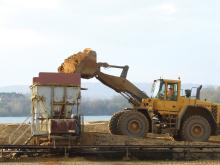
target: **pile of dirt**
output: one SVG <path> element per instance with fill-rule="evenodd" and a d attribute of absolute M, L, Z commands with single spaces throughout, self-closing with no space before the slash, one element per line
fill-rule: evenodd
<path fill-rule="evenodd" d="M 116 144 L 119 143 L 121 144 L 125 142 L 128 137 L 124 136 L 111 135 L 109 131 L 108 126 L 109 122 L 107 121 L 97 121 L 93 122 L 89 122 L 85 124 L 84 129 L 85 134 L 82 136 L 82 140 L 87 144 L 87 141 L 91 144 L 99 142 L 97 143 L 107 144 L 105 143 L 113 144 L 116 142 Z M 130 140 L 134 140 L 136 144 L 146 144 L 147 141 L 147 144 L 161 144 L 159 143 L 167 144 L 172 143 L 170 144 L 176 143 L 174 144 L 179 144 L 188 143 L 186 142 L 178 142 L 173 139 L 174 138 L 168 135 L 170 134 L 156 134 L 148 133 L 145 138 L 129 138 L 129 142 L 130 144 Z M 212 143 L 220 143 L 220 135 L 218 136 L 211 136 L 209 141 Z M 112 140 L 114 139 L 118 139 L 118 141 L 114 141 Z M 88 139 L 86 138 L 89 137 Z"/>
<path fill-rule="evenodd" d="M 160 139 L 150 138 L 137 138 L 125 136 L 119 135 L 113 135 L 109 133 L 86 132 L 84 133 L 83 133 L 80 139 L 80 144 L 83 145 L 138 145 L 155 144 L 160 145 L 169 144 L 173 144 L 176 142 L 172 141 Z"/>
<path fill-rule="evenodd" d="M 26 130 L 31 125 L 26 124 L 21 126 L 19 130 L 17 131 L 16 131 L 20 125 L 18 124 L 0 124 L 0 144 L 10 144 L 9 136 L 10 138 L 11 136 L 11 141 L 13 141 L 17 140 L 18 137 L 22 135 L 23 132 L 22 131 Z M 27 139 L 27 138 L 31 136 L 31 130 L 29 129 L 16 144 L 24 144 L 24 143 Z"/>
<path fill-rule="evenodd" d="M 105 133 L 109 133 L 108 124 L 110 123 L 107 121 L 97 121 L 95 122 L 89 122 L 85 124 L 84 129 L 85 132 L 92 132 Z"/>
<path fill-rule="evenodd" d="M 108 129 L 109 122 L 107 121 L 95 121 L 93 122 L 89 122 L 85 124 L 84 131 L 86 132 L 93 133 L 91 132 L 96 133 L 110 133 L 109 128 Z M 149 138 L 163 140 L 174 141 L 174 139 L 167 134 L 156 134 L 148 133 L 147 135 L 146 133 L 146 138 Z"/>
<path fill-rule="evenodd" d="M 94 77 L 96 70 L 96 52 L 90 49 L 91 48 L 85 48 L 83 52 L 79 52 L 70 56 L 66 59 L 64 61 L 58 69 L 58 72 L 65 73 L 81 73 L 82 78 L 84 78 L 88 79 Z"/>
<path fill-rule="evenodd" d="M 178 142 L 173 140 L 169 135 L 165 134 L 153 134 L 149 133 L 143 138 L 136 138 L 119 135 L 113 135 L 109 133 L 108 125 L 108 121 L 98 121 L 96 122 L 89 122 L 84 125 L 84 132 L 81 137 L 80 140 L 80 144 L 83 145 L 129 145 L 127 144 L 134 145 L 139 145 L 154 144 L 158 145 L 171 144 L 184 144 L 188 142 Z M 18 128 L 19 124 L 0 124 L 0 144 L 10 144 L 9 141 L 9 136 Z M 31 136 L 31 130 L 29 130 L 22 138 L 17 144 L 24 144 L 24 143 L 27 139 L 27 138 Z M 15 138 L 23 133 L 22 130 L 24 130 L 30 126 L 30 125 L 26 124 L 25 126 L 24 124 L 18 133 L 14 134 L 14 138 Z M 220 143 L 220 136 L 214 136 L 210 138 L 210 142 L 215 143 Z M 196 144 L 195 141 L 194 144 Z"/>

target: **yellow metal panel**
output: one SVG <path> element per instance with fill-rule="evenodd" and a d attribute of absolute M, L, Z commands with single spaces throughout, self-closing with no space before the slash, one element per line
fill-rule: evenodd
<path fill-rule="evenodd" d="M 167 84 L 172 83 L 178 83 L 178 96 L 177 101 L 174 101 L 166 100 L 166 97 L 164 100 L 160 99 L 150 98 L 152 99 L 143 99 L 141 104 L 142 108 L 145 108 L 151 110 L 158 110 L 161 115 L 172 114 L 177 114 L 181 113 L 181 110 L 190 105 L 193 106 L 199 106 L 207 109 L 210 111 L 212 110 L 212 106 L 215 105 L 217 105 L 217 123 L 219 126 L 220 128 L 220 105 L 211 103 L 211 102 L 204 100 L 200 100 L 193 98 L 187 98 L 184 96 L 180 96 L 181 90 L 181 81 L 179 80 L 171 80 L 165 79 L 164 81 L 167 89 Z M 167 90 L 166 88 L 166 92 L 167 94 Z"/>

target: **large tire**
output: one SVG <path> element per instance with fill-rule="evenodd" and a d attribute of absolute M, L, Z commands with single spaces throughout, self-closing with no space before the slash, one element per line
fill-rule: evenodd
<path fill-rule="evenodd" d="M 198 115 L 194 115 L 185 119 L 183 122 L 180 132 L 181 139 L 187 141 L 200 141 L 198 142 L 208 141 L 209 138 L 211 134 L 211 127 L 208 121 L 205 117 Z"/>
<path fill-rule="evenodd" d="M 120 129 L 118 127 L 118 122 L 119 118 L 122 114 L 126 112 L 125 110 L 123 111 L 121 111 L 114 113 L 109 122 L 109 130 L 111 134 L 120 135 L 121 133 Z"/>
<path fill-rule="evenodd" d="M 144 137 L 147 132 L 149 131 L 149 127 L 150 125 L 148 119 L 141 113 L 137 111 L 131 110 L 132 111 L 127 111 L 127 112 L 122 114 L 119 119 L 118 122 L 118 127 L 123 135 L 125 135 L 133 137 Z"/>

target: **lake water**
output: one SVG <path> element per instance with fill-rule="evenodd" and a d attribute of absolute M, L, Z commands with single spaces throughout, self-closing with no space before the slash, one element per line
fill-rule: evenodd
<path fill-rule="evenodd" d="M 0 121 L 1 125 L 3 123 L 21 123 L 28 117 L 0 117 Z M 109 121 L 111 117 L 112 116 L 84 116 L 84 120 L 85 122 L 100 121 Z"/>

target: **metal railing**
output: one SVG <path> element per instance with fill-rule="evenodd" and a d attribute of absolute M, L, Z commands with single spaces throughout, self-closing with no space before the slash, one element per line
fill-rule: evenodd
<path fill-rule="evenodd" d="M 9 144 L 16 144 L 20 139 L 21 141 L 21 138 L 30 130 L 31 132 L 31 124 L 27 124 L 27 122 L 31 117 L 31 115 L 30 115 L 28 116 L 27 117 L 20 125 L 19 123 L 19 126 L 9 135 L 8 140 Z M 27 126 L 24 130 L 23 126 Z M 29 138 L 28 136 L 27 139 Z"/>

